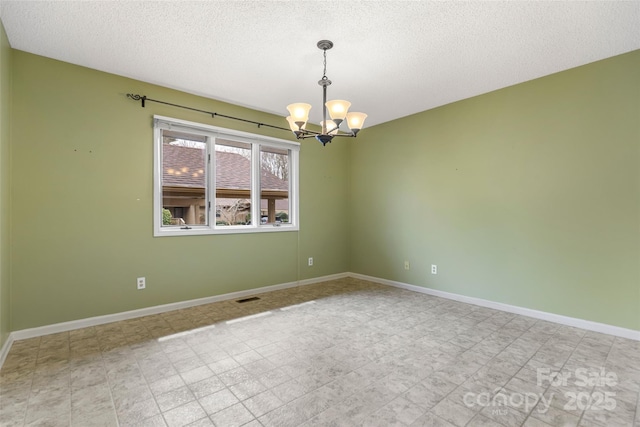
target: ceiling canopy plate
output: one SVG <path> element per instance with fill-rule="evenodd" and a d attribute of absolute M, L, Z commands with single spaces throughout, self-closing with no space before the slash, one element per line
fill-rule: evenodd
<path fill-rule="evenodd" d="M 324 51 L 331 49 L 333 46 L 333 42 L 332 42 L 328 40 L 321 40 L 317 43 L 317 47 L 322 50 L 326 50 Z"/>

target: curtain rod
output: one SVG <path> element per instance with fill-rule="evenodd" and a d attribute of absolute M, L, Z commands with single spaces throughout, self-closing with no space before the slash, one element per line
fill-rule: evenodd
<path fill-rule="evenodd" d="M 250 120 L 222 114 L 181 105 L 158 100 L 149 98 L 143 95 L 127 93 L 126 97 L 136 101 L 141 101 L 141 107 L 145 109 L 145 102 L 153 102 L 202 113 L 210 115 L 214 118 L 217 116 L 224 118 L 240 121 L 257 125 L 259 129 L 262 126 L 291 132 L 290 129 L 278 126 L 272 125 Z"/>

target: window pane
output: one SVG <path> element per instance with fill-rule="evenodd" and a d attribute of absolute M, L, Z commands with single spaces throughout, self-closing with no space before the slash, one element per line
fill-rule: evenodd
<path fill-rule="evenodd" d="M 290 157 L 290 151 L 286 149 L 280 149 L 262 145 L 260 151 L 260 160 L 261 174 L 260 179 L 261 201 L 261 224 L 272 224 L 289 223 L 290 208 L 289 189 Z"/>
<path fill-rule="evenodd" d="M 251 225 L 251 144 L 238 142 L 230 140 L 217 139 L 215 147 L 216 169 L 216 226 Z"/>
<path fill-rule="evenodd" d="M 207 224 L 206 175 L 206 137 L 186 133 L 162 130 L 162 194 L 163 198 L 161 215 L 163 227 L 181 227 Z"/>

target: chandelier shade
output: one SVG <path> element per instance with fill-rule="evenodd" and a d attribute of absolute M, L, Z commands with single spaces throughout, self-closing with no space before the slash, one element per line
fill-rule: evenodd
<path fill-rule="evenodd" d="M 300 131 L 300 129 L 305 130 L 306 126 L 306 122 L 303 123 L 301 127 L 299 124 L 296 124 L 295 119 L 291 116 L 287 116 L 287 118 L 286 118 L 289 123 L 290 128 L 295 132 L 296 131 Z"/>
<path fill-rule="evenodd" d="M 356 137 L 357 133 L 362 129 L 367 114 L 359 112 L 348 112 L 351 105 L 350 101 L 342 100 L 333 100 L 327 101 L 327 87 L 333 83 L 326 77 L 326 52 L 333 47 L 333 43 L 328 40 L 322 40 L 317 43 L 318 48 L 323 49 L 324 63 L 324 70 L 322 78 L 317 83 L 322 86 L 323 96 L 323 119 L 320 124 L 321 126 L 321 131 L 317 132 L 306 129 L 306 125 L 309 117 L 309 112 L 312 106 L 306 103 L 294 103 L 287 106 L 290 115 L 286 118 L 292 131 L 295 135 L 297 139 L 302 139 L 314 137 L 324 145 L 329 142 L 335 137 Z M 339 127 L 346 120 L 349 131 L 344 131 Z M 330 119 L 327 119 L 328 112 Z"/>
<path fill-rule="evenodd" d="M 287 108 L 292 118 L 294 123 L 298 124 L 299 127 L 302 127 L 304 123 L 308 121 L 309 112 L 312 107 L 310 104 L 302 103 L 295 103 L 287 106 Z"/>
<path fill-rule="evenodd" d="M 329 135 L 335 135 L 338 133 L 339 129 L 338 127 L 333 120 L 327 120 L 321 122 L 321 127 L 325 129 Z"/>
<path fill-rule="evenodd" d="M 346 119 L 349 127 L 352 132 L 357 133 L 361 129 L 364 122 L 367 116 L 367 114 L 359 112 L 351 112 L 346 114 Z"/>
<path fill-rule="evenodd" d="M 325 103 L 325 105 L 328 110 L 330 116 L 332 120 L 344 120 L 347 114 L 348 110 L 351 105 L 351 103 L 347 101 L 341 100 L 333 100 Z"/>

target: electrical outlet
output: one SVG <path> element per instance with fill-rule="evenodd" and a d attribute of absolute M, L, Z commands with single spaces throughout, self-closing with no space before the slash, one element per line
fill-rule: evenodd
<path fill-rule="evenodd" d="M 313 257 L 309 257 L 308 260 L 308 266 L 312 266 L 314 265 L 314 261 Z"/>
<path fill-rule="evenodd" d="M 410 269 L 410 265 L 409 261 L 404 261 L 404 268 L 405 270 L 409 270 Z"/>
<path fill-rule="evenodd" d="M 146 281 L 145 277 L 138 277 L 137 280 L 137 289 L 140 290 L 145 289 L 146 287 Z"/>
<path fill-rule="evenodd" d="M 437 265 L 432 264 L 431 267 L 431 274 L 437 274 Z"/>

